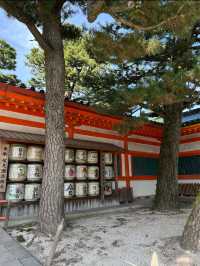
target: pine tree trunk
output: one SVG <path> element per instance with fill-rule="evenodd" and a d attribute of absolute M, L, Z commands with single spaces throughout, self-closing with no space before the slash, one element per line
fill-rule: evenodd
<path fill-rule="evenodd" d="M 154 203 L 154 208 L 161 210 L 168 210 L 177 208 L 178 204 L 178 183 L 177 179 L 178 169 L 178 155 L 180 138 L 180 134 L 182 111 L 182 104 L 173 104 L 165 107 L 164 123 L 163 130 L 163 136 L 161 146 L 160 148 L 159 167 L 157 182 L 156 193 Z"/>
<path fill-rule="evenodd" d="M 200 199 L 199 195 L 198 195 L 190 215 L 184 228 L 183 234 L 181 240 L 181 245 L 183 249 L 189 250 L 196 251 L 200 249 Z"/>
<path fill-rule="evenodd" d="M 45 115 L 46 130 L 45 131 L 46 136 L 45 141 L 44 172 L 42 184 L 42 191 L 40 203 L 39 218 L 40 228 L 42 232 L 49 234 L 55 234 L 56 230 L 62 219 L 64 214 L 63 175 L 64 177 L 64 131 L 65 127 L 64 118 L 64 64 L 63 45 L 60 30 L 60 24 L 59 19 L 49 19 L 47 18 L 43 25 L 43 30 L 45 39 L 52 46 L 53 52 L 45 51 L 45 62 L 46 84 Z"/>

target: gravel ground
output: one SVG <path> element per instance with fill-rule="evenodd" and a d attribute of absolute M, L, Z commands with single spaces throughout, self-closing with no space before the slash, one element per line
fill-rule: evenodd
<path fill-rule="evenodd" d="M 185 266 L 191 265 L 200 266 L 200 253 L 193 254 L 182 250 L 179 246 L 179 240 L 185 223 L 190 211 L 188 208 L 177 212 L 165 213 L 154 212 L 148 209 L 134 210 L 130 208 L 122 212 L 117 211 L 113 213 L 102 214 L 94 217 L 86 218 L 82 218 L 70 221 L 67 228 L 63 233 L 57 249 L 53 265 L 56 266 L 65 266 L 69 265 L 82 266 L 124 266 L 128 265 L 141 266 L 150 266 L 151 257 L 154 251 L 157 253 L 159 260 L 159 266 L 168 266 L 183 265 L 177 262 L 182 258 L 189 259 L 194 264 L 183 264 Z M 35 256 L 43 263 L 48 254 L 52 241 L 37 231 L 35 226 L 18 227 L 10 230 L 10 234 L 14 237 Z"/>

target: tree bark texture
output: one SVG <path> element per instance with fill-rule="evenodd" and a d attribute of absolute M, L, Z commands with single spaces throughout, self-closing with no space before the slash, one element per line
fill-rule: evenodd
<path fill-rule="evenodd" d="M 154 203 L 154 208 L 160 210 L 165 210 L 176 209 L 178 206 L 178 183 L 177 179 L 178 169 L 178 155 L 179 149 L 180 135 L 182 112 L 182 105 L 177 103 L 178 104 L 173 104 L 165 107 L 164 121 L 163 130 L 163 135 L 160 149 L 159 166 L 157 181 L 156 193 Z"/>
<path fill-rule="evenodd" d="M 53 18 L 47 18 L 43 24 L 43 34 L 47 43 L 52 47 L 52 51 L 44 50 L 45 56 L 46 89 L 45 110 L 45 122 L 46 126 L 45 131 L 46 136 L 45 141 L 44 170 L 42 185 L 42 190 L 40 203 L 39 218 L 40 228 L 42 232 L 49 234 L 54 235 L 58 226 L 61 222 L 64 214 L 64 193 L 63 189 L 64 183 L 63 179 L 64 175 L 64 134 L 65 130 L 64 115 L 64 63 L 63 44 L 60 32 L 60 23 L 59 19 Z"/>
<path fill-rule="evenodd" d="M 200 246 L 200 196 L 198 195 L 195 202 L 192 210 L 190 215 L 189 216 L 185 226 L 184 229 L 181 240 L 181 244 L 182 248 L 188 250 L 195 251 L 199 250 Z"/>

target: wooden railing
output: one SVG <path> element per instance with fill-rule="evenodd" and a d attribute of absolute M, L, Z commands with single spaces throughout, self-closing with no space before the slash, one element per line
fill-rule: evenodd
<path fill-rule="evenodd" d="M 182 183 L 180 184 L 179 185 L 179 196 L 190 196 L 195 197 L 200 191 L 200 183 Z"/>

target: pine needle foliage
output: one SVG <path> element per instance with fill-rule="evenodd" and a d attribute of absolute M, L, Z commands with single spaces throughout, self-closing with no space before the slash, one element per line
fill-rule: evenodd
<path fill-rule="evenodd" d="M 7 43 L 3 40 L 0 40 L 0 69 L 13 70 L 15 69 L 16 65 L 16 52 L 14 48 L 12 47 Z"/>

